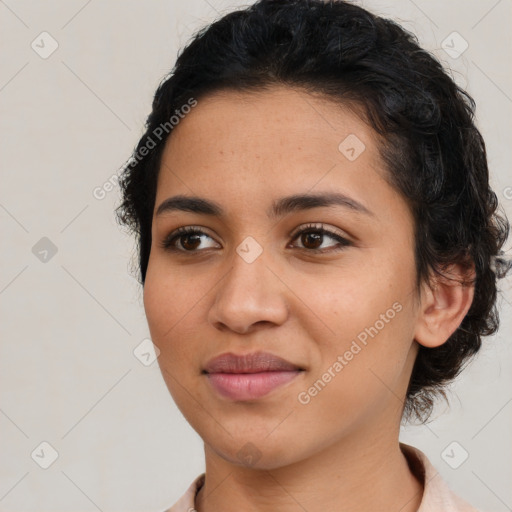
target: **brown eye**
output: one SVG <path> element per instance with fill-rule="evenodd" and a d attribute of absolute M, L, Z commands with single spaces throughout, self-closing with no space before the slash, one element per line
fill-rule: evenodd
<path fill-rule="evenodd" d="M 294 240 L 300 240 L 303 246 L 298 248 L 315 253 L 322 253 L 342 250 L 348 246 L 352 246 L 352 242 L 340 235 L 332 231 L 326 229 L 321 226 L 313 225 L 309 225 L 294 235 Z M 325 239 L 336 240 L 338 248 L 335 243 L 330 245 L 331 248 L 321 248 L 325 240 Z"/>
<path fill-rule="evenodd" d="M 181 227 L 170 234 L 161 242 L 160 246 L 166 250 L 172 251 L 191 252 L 189 253 L 200 252 L 198 248 L 201 244 L 203 238 L 209 238 L 213 240 L 208 234 L 198 228 L 190 227 Z"/>
<path fill-rule="evenodd" d="M 308 252 L 317 253 L 336 252 L 344 249 L 348 246 L 353 245 L 352 242 L 337 233 L 316 225 L 308 225 L 293 236 L 293 240 L 299 240 L 302 245 L 297 248 Z M 187 253 L 198 253 L 205 249 L 213 248 L 215 246 L 206 247 L 203 249 L 199 249 L 203 239 L 207 239 L 214 240 L 207 233 L 200 229 L 191 226 L 178 228 L 161 241 L 160 246 L 168 251 Z M 337 243 L 331 245 L 326 248 L 322 248 L 323 243 L 329 239 L 333 240 Z"/>
<path fill-rule="evenodd" d="M 324 235 L 317 232 L 304 232 L 299 236 L 301 236 L 301 240 L 304 246 L 308 249 L 318 249 L 319 243 L 320 241 L 320 246 L 323 239 Z"/>
<path fill-rule="evenodd" d="M 194 250 L 200 245 L 201 239 L 200 241 L 200 236 L 196 234 L 187 234 L 179 236 L 179 240 L 181 241 L 181 246 L 187 250 Z"/>

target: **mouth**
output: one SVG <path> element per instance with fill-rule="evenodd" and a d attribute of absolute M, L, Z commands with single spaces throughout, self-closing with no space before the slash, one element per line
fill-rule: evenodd
<path fill-rule="evenodd" d="M 272 391 L 284 385 L 293 380 L 303 373 L 305 369 L 270 353 L 257 352 L 252 354 L 240 355 L 229 353 L 223 354 L 209 361 L 203 371 L 212 387 L 221 396 L 232 400 L 239 401 L 255 400 L 264 397 Z"/>

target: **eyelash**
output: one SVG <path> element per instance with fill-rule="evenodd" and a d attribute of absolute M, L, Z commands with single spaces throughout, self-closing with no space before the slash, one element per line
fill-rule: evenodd
<path fill-rule="evenodd" d="M 325 236 L 326 235 L 338 241 L 340 247 L 333 249 L 318 249 L 298 248 L 304 251 L 316 254 L 332 252 L 338 252 L 344 250 L 346 247 L 354 245 L 352 242 L 340 235 L 330 230 L 323 228 L 323 226 L 315 224 L 308 224 L 298 231 L 294 232 L 292 236 L 292 241 L 298 239 L 301 235 L 313 233 L 319 233 Z M 192 254 L 200 252 L 202 250 L 194 250 L 190 251 L 179 249 L 174 246 L 174 241 L 186 235 L 205 235 L 211 238 L 209 235 L 202 230 L 192 226 L 187 226 L 178 228 L 163 239 L 160 244 L 160 247 L 167 251 L 186 253 Z"/>

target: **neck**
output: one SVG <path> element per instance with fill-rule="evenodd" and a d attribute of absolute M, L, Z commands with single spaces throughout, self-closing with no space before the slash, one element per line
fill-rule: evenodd
<path fill-rule="evenodd" d="M 292 464 L 269 470 L 243 467 L 224 460 L 205 444 L 206 466 L 206 480 L 196 498 L 196 511 L 201 512 L 227 512 L 245 510 L 262 512 L 279 510 L 283 512 L 295 512 L 302 509 L 311 512 L 317 512 L 336 509 L 341 512 L 367 512 L 377 510 L 396 510 L 402 512 L 417 512 L 423 493 L 423 484 L 413 475 L 398 443 L 398 427 L 395 436 L 390 438 L 389 429 L 383 428 L 377 433 L 368 438 L 368 432 L 358 431 L 308 458 Z"/>

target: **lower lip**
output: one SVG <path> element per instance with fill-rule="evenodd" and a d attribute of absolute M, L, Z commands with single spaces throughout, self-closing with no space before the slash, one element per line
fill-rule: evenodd
<path fill-rule="evenodd" d="M 207 374 L 208 379 L 212 386 L 220 395 L 233 400 L 252 400 L 260 398 L 266 395 L 275 389 L 289 382 L 299 375 L 302 371 L 275 371 L 247 374 L 233 374 L 223 373 Z"/>

